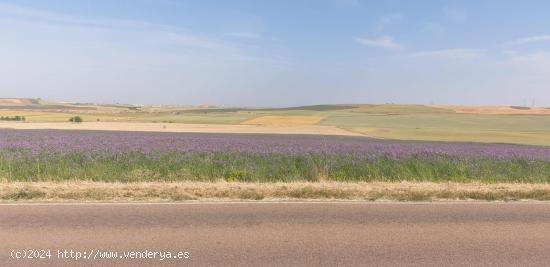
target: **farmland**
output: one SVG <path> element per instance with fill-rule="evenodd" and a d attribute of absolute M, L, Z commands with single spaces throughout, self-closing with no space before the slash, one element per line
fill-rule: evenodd
<path fill-rule="evenodd" d="M 283 108 L 237 108 L 115 105 L 73 104 L 51 102 L 19 101 L 26 104 L 14 105 L 13 99 L 2 105 L 0 102 L 0 115 L 8 117 L 21 116 L 26 117 L 26 123 L 0 122 L 0 128 L 25 129 L 69 129 L 92 130 L 141 130 L 166 132 L 275 133 L 358 135 L 384 139 L 462 142 L 504 143 L 536 145 L 550 145 L 550 108 L 502 107 L 470 107 L 385 104 L 379 105 L 323 105 Z M 72 125 L 68 122 L 69 118 L 79 115 L 86 122 L 81 125 Z"/>
<path fill-rule="evenodd" d="M 547 109 L 516 107 L 465 107 L 385 104 L 381 105 L 322 105 L 286 108 L 238 108 L 73 104 L 11 99 L 0 105 L 0 115 L 6 118 L 25 117 L 24 121 L 0 120 L 0 200 L 44 200 L 59 199 L 88 200 L 148 200 L 155 199 L 172 201 L 195 199 L 264 199 L 295 198 L 317 199 L 398 200 L 477 199 L 481 200 L 550 199 L 550 116 Z M 84 123 L 72 123 L 67 120 L 76 116 L 83 117 Z"/>

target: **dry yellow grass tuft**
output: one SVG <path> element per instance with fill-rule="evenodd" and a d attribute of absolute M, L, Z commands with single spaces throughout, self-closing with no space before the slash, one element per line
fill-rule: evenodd
<path fill-rule="evenodd" d="M 285 126 L 295 126 L 310 125 L 314 125 L 321 121 L 325 117 L 319 116 L 264 116 L 256 118 L 240 123 L 246 125 L 264 125 Z"/>

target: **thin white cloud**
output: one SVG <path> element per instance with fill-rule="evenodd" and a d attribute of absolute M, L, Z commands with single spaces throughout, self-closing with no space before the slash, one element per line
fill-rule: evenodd
<path fill-rule="evenodd" d="M 114 28 L 129 28 L 138 29 L 159 28 L 170 29 L 175 28 L 167 25 L 147 22 L 131 20 L 109 19 L 96 19 L 72 16 L 63 14 L 15 5 L 12 4 L 0 3 L 0 14 L 9 16 L 25 20 L 44 21 L 52 23 L 76 25 L 77 26 L 99 27 Z"/>
<path fill-rule="evenodd" d="M 0 3 L 0 23 L 8 21 L 13 25 L 34 26 L 47 27 L 56 32 L 63 32 L 68 29 L 72 32 L 87 32 L 91 29 L 97 29 L 104 33 L 105 39 L 97 41 L 112 48 L 120 48 L 117 38 L 112 36 L 125 36 L 122 40 L 132 40 L 136 43 L 147 43 L 161 47 L 168 46 L 180 48 L 174 53 L 184 55 L 192 54 L 197 60 L 206 62 L 208 58 L 220 61 L 245 62 L 255 62 L 277 66 L 291 66 L 290 60 L 284 57 L 270 56 L 265 57 L 249 53 L 244 45 L 234 40 L 227 40 L 220 36 L 209 36 L 187 31 L 182 28 L 164 24 L 153 23 L 146 21 L 125 20 L 83 17 L 52 12 L 44 10 L 9 4 Z M 261 36 L 246 32 L 233 33 L 243 38 L 265 38 Z M 157 53 L 162 54 L 164 50 L 160 49 Z"/>
<path fill-rule="evenodd" d="M 248 32 L 231 32 L 224 34 L 227 36 L 235 37 L 239 38 L 250 39 L 261 39 L 262 37 L 262 35 L 256 33 Z"/>
<path fill-rule="evenodd" d="M 534 43 L 541 42 L 550 41 L 550 35 L 540 35 L 536 36 L 533 36 L 521 38 L 517 39 L 507 43 L 507 44 L 512 45 L 521 45 Z"/>
<path fill-rule="evenodd" d="M 355 38 L 354 40 L 360 44 L 365 46 L 378 48 L 389 49 L 396 49 L 400 48 L 400 45 L 394 41 L 392 37 L 388 36 L 383 36 L 383 37 L 375 39 L 363 38 Z"/>
<path fill-rule="evenodd" d="M 547 73 L 550 69 L 550 51 L 541 51 L 537 52 L 524 54 L 517 53 L 510 56 L 511 63 L 512 63 L 521 68 L 530 70 L 535 71 Z"/>
<path fill-rule="evenodd" d="M 514 56 L 519 54 L 520 53 L 516 50 L 503 50 L 500 52 L 504 55 L 509 56 Z"/>
<path fill-rule="evenodd" d="M 444 14 L 447 19 L 457 22 L 461 22 L 466 20 L 468 17 L 468 13 L 466 9 L 455 7 L 447 7 L 443 9 Z"/>
<path fill-rule="evenodd" d="M 435 59 L 440 60 L 438 59 L 442 59 L 449 60 L 447 59 L 465 60 L 470 60 L 479 58 L 484 55 L 484 50 L 477 49 L 461 48 L 454 49 L 449 49 L 439 50 L 425 51 L 417 52 L 410 55 L 415 58 Z"/>
<path fill-rule="evenodd" d="M 397 23 L 403 20 L 403 15 L 398 13 L 393 13 L 391 14 L 387 14 L 383 15 L 379 18 L 375 29 L 377 33 L 380 33 L 384 31 L 386 27 Z"/>
<path fill-rule="evenodd" d="M 171 32 L 164 32 L 164 36 L 165 36 L 169 43 L 182 46 L 199 48 L 203 49 L 218 50 L 224 50 L 228 51 L 232 49 L 232 47 L 223 43 L 209 40 L 210 39 L 200 37 L 193 35 L 187 34 L 183 34 Z"/>
<path fill-rule="evenodd" d="M 431 34 L 436 35 L 442 35 L 442 34 L 446 33 L 446 28 L 442 25 L 438 23 L 429 21 L 424 23 L 423 23 L 421 27 L 421 31 Z"/>
<path fill-rule="evenodd" d="M 82 28 L 97 28 L 109 30 L 120 30 L 143 31 L 147 35 L 153 34 L 158 37 L 164 37 L 157 41 L 182 46 L 204 49 L 228 51 L 233 50 L 229 44 L 199 35 L 187 32 L 181 28 L 175 27 L 169 25 L 153 23 L 145 21 L 128 20 L 95 18 L 89 18 L 73 16 L 47 11 L 10 4 L 0 3 L 0 15 L 7 15 L 17 20 L 32 23 L 48 23 L 54 25 L 77 27 Z"/>

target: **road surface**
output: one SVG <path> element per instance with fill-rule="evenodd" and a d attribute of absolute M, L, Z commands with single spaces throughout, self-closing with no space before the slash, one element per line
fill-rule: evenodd
<path fill-rule="evenodd" d="M 453 266 L 541 266 L 550 264 L 550 204 L 532 203 L 460 203 L 438 204 L 306 203 L 199 203 L 177 204 L 88 204 L 0 205 L 0 266 L 208 266 Z M 117 252 L 117 259 L 76 259 L 76 252 L 99 255 Z M 31 254 L 50 251 L 52 257 L 43 259 L 19 259 L 25 250 Z M 168 252 L 182 258 L 160 260 Z M 130 252 L 141 253 L 142 258 L 128 258 Z"/>

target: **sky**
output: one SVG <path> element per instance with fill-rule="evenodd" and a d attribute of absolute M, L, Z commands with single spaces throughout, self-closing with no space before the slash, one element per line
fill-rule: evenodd
<path fill-rule="evenodd" d="M 365 1 L 357 0 L 231 0 L 116 0 L 0 0 L 0 97 L 19 97 L 82 102 L 110 103 L 242 106 L 255 107 L 268 106 L 275 107 L 320 104 L 386 103 L 421 104 L 550 106 L 550 1 L 474 0 L 447 1 L 439 0 L 408 1 L 388 0 Z"/>

